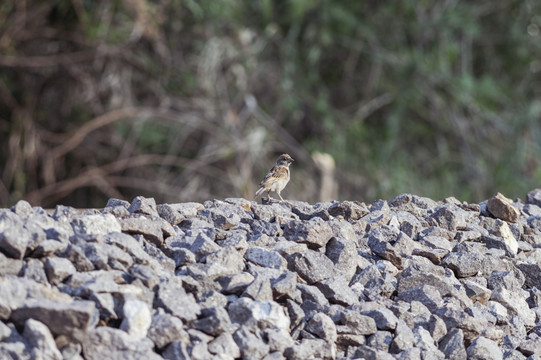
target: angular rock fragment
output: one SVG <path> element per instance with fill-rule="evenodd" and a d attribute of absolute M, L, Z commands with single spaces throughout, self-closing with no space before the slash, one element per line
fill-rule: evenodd
<path fill-rule="evenodd" d="M 63 281 L 67 277 L 75 273 L 77 271 L 69 259 L 53 257 L 50 257 L 45 260 L 44 267 L 48 280 L 51 284 L 55 285 Z"/>
<path fill-rule="evenodd" d="M 336 327 L 334 323 L 330 317 L 323 313 L 315 313 L 308 321 L 304 329 L 320 338 L 329 342 L 335 342 L 337 338 L 337 332 Z"/>
<path fill-rule="evenodd" d="M 125 302 L 123 306 L 123 319 L 120 328 L 128 333 L 133 339 L 141 339 L 146 337 L 149 328 L 151 324 L 151 313 L 146 303 L 142 301 L 130 299 Z"/>
<path fill-rule="evenodd" d="M 115 217 L 111 214 L 101 214 L 99 215 L 92 215 L 82 216 L 74 218 L 71 222 L 75 234 L 82 235 L 93 235 L 106 234 L 112 232 L 121 232 L 121 227 L 119 223 Z"/>
<path fill-rule="evenodd" d="M 153 342 L 147 338 L 139 339 L 133 338 L 128 334 L 122 330 L 108 327 L 98 327 L 90 332 L 85 338 L 83 344 L 83 348 L 85 359 L 94 360 L 113 359 L 111 360 L 131 359 L 142 360 L 146 359 L 151 360 L 158 360 L 163 358 L 153 351 Z"/>
<path fill-rule="evenodd" d="M 362 312 L 362 314 L 370 317 L 374 319 L 379 330 L 393 330 L 397 327 L 398 319 L 392 311 L 386 308 L 378 308 L 371 310 Z"/>
<path fill-rule="evenodd" d="M 11 319 L 14 323 L 22 325 L 29 319 L 35 319 L 45 324 L 54 335 L 67 335 L 81 341 L 87 334 L 87 332 L 95 326 L 98 320 L 98 315 L 93 302 L 77 300 L 70 303 L 64 303 L 46 299 L 27 299 L 18 307 L 12 310 Z"/>
<path fill-rule="evenodd" d="M 503 359 L 503 352 L 499 348 L 496 342 L 493 341 L 484 337 L 477 337 L 471 344 L 467 349 L 467 353 L 468 359 L 473 359 L 477 360 L 484 359 L 495 359 L 493 360 Z"/>
<path fill-rule="evenodd" d="M 151 324 L 148 330 L 148 338 L 151 339 L 158 348 L 163 348 L 175 341 L 180 341 L 184 343 L 189 343 L 189 335 L 183 328 L 183 323 L 179 318 L 167 313 L 161 311 L 152 316 Z"/>
<path fill-rule="evenodd" d="M 328 209 L 329 214 L 334 217 L 341 216 L 346 220 L 358 220 L 370 212 L 366 206 L 366 205 L 353 202 L 349 201 L 342 201 L 344 202 L 339 202 L 330 206 Z"/>
<path fill-rule="evenodd" d="M 519 217 L 520 213 L 513 205 L 510 199 L 506 198 L 505 196 L 498 192 L 494 197 L 490 198 L 487 203 L 487 208 L 490 213 L 495 217 L 502 220 L 513 223 L 517 222 Z"/>
<path fill-rule="evenodd" d="M 285 268 L 286 262 L 284 258 L 280 254 L 275 251 L 271 251 L 263 248 L 257 247 L 248 248 L 244 256 L 245 259 L 254 263 L 261 266 L 276 269 Z"/>
<path fill-rule="evenodd" d="M 330 302 L 346 306 L 352 305 L 358 302 L 358 298 L 353 291 L 349 288 L 348 283 L 343 277 L 339 276 L 318 282 L 316 285 Z"/>
<path fill-rule="evenodd" d="M 155 217 L 159 216 L 158 214 L 156 202 L 155 202 L 154 198 L 146 198 L 142 196 L 136 196 L 132 201 L 128 209 L 129 213 L 133 214 L 134 213 L 138 213 L 148 215 Z"/>
<path fill-rule="evenodd" d="M 295 253 L 286 257 L 288 263 L 288 267 L 296 272 L 310 284 L 316 283 L 316 282 L 327 279 L 333 276 L 335 272 L 334 265 L 330 259 L 323 254 L 312 250 L 309 250 L 303 253 Z"/>
<path fill-rule="evenodd" d="M 291 221 L 286 224 L 284 230 L 284 236 L 287 240 L 302 243 L 306 243 L 308 247 L 316 249 L 325 246 L 332 237 L 333 235 L 332 230 L 328 223 L 318 218 L 319 221 L 314 220 L 308 221 Z"/>
<path fill-rule="evenodd" d="M 158 289 L 155 300 L 159 306 L 163 306 L 165 310 L 173 315 L 178 317 L 184 321 L 188 321 L 195 320 L 201 311 L 200 307 L 196 302 L 192 294 L 187 294 L 179 281 L 172 279 L 170 281 L 161 283 L 158 285 Z"/>

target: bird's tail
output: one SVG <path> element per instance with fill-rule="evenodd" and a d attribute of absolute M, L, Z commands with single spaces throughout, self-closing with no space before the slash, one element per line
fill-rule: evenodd
<path fill-rule="evenodd" d="M 265 191 L 264 187 L 261 187 L 256 191 L 255 196 L 256 197 L 260 195 Z"/>

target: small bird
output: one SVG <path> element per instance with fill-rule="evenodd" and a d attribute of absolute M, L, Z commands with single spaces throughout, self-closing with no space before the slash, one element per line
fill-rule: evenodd
<path fill-rule="evenodd" d="M 259 196 L 265 191 L 267 191 L 268 202 L 271 200 L 270 193 L 272 191 L 276 192 L 282 201 L 284 201 L 280 194 L 290 180 L 290 173 L 289 166 L 294 160 L 290 155 L 286 154 L 281 154 L 278 158 L 275 165 L 268 171 L 264 178 L 259 185 L 259 188 L 255 194 L 255 196 Z"/>

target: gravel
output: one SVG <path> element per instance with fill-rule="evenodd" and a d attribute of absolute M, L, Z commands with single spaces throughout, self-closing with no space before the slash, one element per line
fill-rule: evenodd
<path fill-rule="evenodd" d="M 14 359 L 266 359 L 518 359 L 541 359 L 541 188 L 528 193 L 525 200 L 510 200 L 500 193 L 478 204 L 463 203 L 451 197 L 439 202 L 407 193 L 371 204 L 350 201 L 310 204 L 298 201 L 264 204 L 233 198 L 200 203 L 158 204 L 151 198 L 137 197 L 131 202 L 111 198 L 104 209 L 80 211 L 60 204 L 53 213 L 20 201 L 9 209 L 0 209 L 0 358 Z"/>

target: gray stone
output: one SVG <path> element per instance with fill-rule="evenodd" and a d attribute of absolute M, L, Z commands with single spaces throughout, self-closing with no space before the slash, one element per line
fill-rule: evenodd
<path fill-rule="evenodd" d="M 398 293 L 398 299 L 402 300 L 407 302 L 418 301 L 424 304 L 430 311 L 434 311 L 442 305 L 443 301 L 441 296 L 437 289 L 433 286 L 429 285 L 423 285 L 421 286 L 412 288 L 402 291 Z"/>
<path fill-rule="evenodd" d="M 394 314 L 392 311 L 386 308 L 379 308 L 371 310 L 362 312 L 362 314 L 370 317 L 374 319 L 379 330 L 394 330 L 398 322 L 398 318 Z"/>
<path fill-rule="evenodd" d="M 129 202 L 124 200 L 113 198 L 109 198 L 106 204 L 106 207 L 123 207 L 127 209 L 129 208 L 130 204 Z"/>
<path fill-rule="evenodd" d="M 230 246 L 224 248 L 219 248 L 219 250 L 206 256 L 205 260 L 206 272 L 206 276 L 214 279 L 220 276 L 239 273 L 243 270 L 245 266 L 242 254 Z M 198 265 L 197 263 L 192 265 Z"/>
<path fill-rule="evenodd" d="M 332 359 L 336 358 L 336 347 L 334 344 L 330 344 L 326 341 L 321 339 L 302 339 L 302 341 L 287 349 L 284 354 L 288 360 L 293 360 L 316 359 Z"/>
<path fill-rule="evenodd" d="M 374 253 L 384 259 L 391 261 L 396 267 L 403 268 L 403 259 L 411 255 L 413 251 L 417 246 L 417 245 L 410 237 L 403 233 L 395 227 L 385 226 L 374 228 L 368 235 L 368 245 L 372 251 Z"/>
<path fill-rule="evenodd" d="M 172 225 L 176 225 L 180 224 L 184 219 L 185 221 L 185 216 L 183 215 L 172 207 L 171 205 L 167 204 L 161 204 L 157 205 L 157 211 L 160 217 L 167 221 L 168 222 Z"/>
<path fill-rule="evenodd" d="M 246 250 L 244 257 L 247 261 L 250 261 L 258 265 L 265 267 L 278 269 L 285 268 L 286 262 L 284 258 L 277 252 L 258 247 L 253 247 Z"/>
<path fill-rule="evenodd" d="M 316 283 L 316 282 L 327 279 L 333 276 L 335 272 L 333 262 L 323 254 L 312 250 L 309 250 L 303 253 L 295 253 L 286 257 L 289 268 L 296 272 L 305 280 L 310 284 Z"/>
<path fill-rule="evenodd" d="M 283 233 L 282 229 L 279 223 L 273 222 L 268 222 L 261 220 L 255 220 L 250 223 L 250 228 L 254 236 L 249 240 L 257 239 L 259 235 L 266 235 L 270 237 L 274 237 L 281 236 Z"/>
<path fill-rule="evenodd" d="M 466 307 L 471 305 L 471 301 L 466 294 L 461 284 L 453 276 L 451 271 L 447 269 L 448 273 L 443 268 L 435 266 L 431 264 L 414 263 L 405 269 L 397 276 L 398 280 L 398 286 L 397 291 L 400 292 L 416 287 L 424 285 L 430 285 L 435 287 L 439 292 L 442 297 L 451 296 L 458 300 Z"/>
<path fill-rule="evenodd" d="M 190 248 L 190 249 L 195 255 L 197 261 L 206 256 L 210 254 L 218 251 L 222 248 L 218 245 L 210 238 L 201 232 L 196 238 Z"/>
<path fill-rule="evenodd" d="M 294 220 L 286 223 L 283 236 L 290 241 L 294 241 L 300 243 L 304 243 L 308 245 L 308 247 L 315 249 L 325 246 L 329 240 L 334 236 L 331 228 L 327 222 L 325 222 L 319 218 L 314 218 L 313 220 L 307 221 Z"/>
<path fill-rule="evenodd" d="M 25 200 L 16 201 L 18 202 L 9 209 L 16 214 L 21 217 L 27 217 L 30 215 L 34 213 L 34 211 L 31 205 Z"/>
<path fill-rule="evenodd" d="M 180 341 L 175 341 L 169 344 L 165 350 L 162 354 L 163 358 L 167 360 L 191 360 L 191 358 L 187 348 L 187 343 Z"/>
<path fill-rule="evenodd" d="M 343 332 L 360 335 L 369 335 L 373 334 L 377 331 L 377 327 L 376 322 L 373 318 L 359 313 L 351 310 L 347 310 L 342 312 L 340 316 L 340 323 L 343 324 L 340 328 Z"/>
<path fill-rule="evenodd" d="M 529 307 L 526 300 L 528 296 L 524 293 L 520 291 L 510 291 L 506 288 L 503 287 L 499 288 L 493 289 L 490 299 L 496 301 L 500 303 L 513 312 L 519 315 L 526 325 L 531 326 L 535 326 L 535 314 Z"/>
<path fill-rule="evenodd" d="M 279 328 L 289 330 L 290 322 L 289 318 L 286 314 L 284 308 L 274 301 L 255 301 L 245 297 L 244 297 L 230 303 L 227 309 L 232 322 L 242 325 L 246 325 L 251 327 L 256 326 L 261 329 L 272 328 Z"/>
<path fill-rule="evenodd" d="M 408 349 L 413 347 L 415 342 L 414 334 L 403 319 L 399 319 L 396 326 L 394 336 L 389 348 L 390 352 L 394 354 L 397 354 Z"/>
<path fill-rule="evenodd" d="M 288 218 L 294 215 L 289 208 L 287 208 L 285 204 L 281 204 L 273 203 L 274 204 L 267 205 L 251 204 L 251 210 L 256 218 L 264 221 L 269 222 L 273 220 L 277 217 L 281 217 Z"/>
<path fill-rule="evenodd" d="M 393 355 L 392 355 L 385 351 L 376 349 L 365 345 L 362 345 L 357 348 L 353 354 L 353 359 L 382 360 L 389 360 L 394 359 Z"/>
<path fill-rule="evenodd" d="M 474 276 L 478 274 L 482 267 L 482 254 L 475 252 L 451 252 L 443 259 L 441 264 L 446 267 L 454 271 L 457 277 L 461 278 Z"/>
<path fill-rule="evenodd" d="M 527 356 L 536 356 L 541 357 L 541 337 L 536 337 L 538 338 L 531 338 L 523 340 L 518 347 L 518 350 L 523 354 Z"/>
<path fill-rule="evenodd" d="M 306 209 L 301 209 L 295 206 L 292 209 L 292 213 L 293 213 L 298 216 L 300 220 L 309 220 L 313 218 L 318 217 L 326 221 L 330 220 L 330 215 L 326 209 L 320 209 L 309 212 L 306 212 Z"/>
<path fill-rule="evenodd" d="M 492 291 L 485 287 L 473 281 L 469 280 L 466 280 L 462 282 L 465 289 L 467 296 L 473 301 L 477 301 L 484 305 L 487 305 L 488 301 L 491 297 Z"/>
<path fill-rule="evenodd" d="M 128 334 L 122 330 L 108 327 L 98 327 L 89 332 L 83 343 L 83 347 L 85 359 L 92 360 L 97 360 L 110 359 L 115 360 L 128 359 L 139 359 L 158 360 L 162 357 L 153 352 L 153 342 L 147 338 L 139 339 L 133 338 Z"/>
<path fill-rule="evenodd" d="M 42 323 L 33 319 L 29 319 L 25 322 L 23 334 L 22 334 L 32 348 L 31 352 L 33 357 L 36 358 L 42 357 L 47 359 L 62 360 L 62 355 L 56 346 L 54 338 L 48 328 Z"/>
<path fill-rule="evenodd" d="M 199 210 L 205 209 L 204 208 L 204 207 L 201 203 L 193 202 L 187 202 L 185 203 L 180 203 L 168 204 L 172 209 L 187 217 L 190 216 L 195 216 Z"/>
<path fill-rule="evenodd" d="M 149 308 L 145 302 L 138 300 L 131 299 L 126 301 L 123 306 L 123 319 L 120 328 L 128 333 L 133 339 L 141 339 L 147 336 L 148 330 L 151 324 L 151 316 Z"/>
<path fill-rule="evenodd" d="M 376 265 L 369 265 L 359 272 L 360 273 L 355 274 L 350 283 L 350 287 L 352 287 L 356 284 L 360 284 L 365 289 L 373 293 L 381 293 L 385 285 L 385 280 L 383 276 Z"/>
<path fill-rule="evenodd" d="M 13 324 L 5 325 L 2 323 L 7 329 L 4 329 L 6 336 L 0 343 L 0 358 L 5 359 L 11 359 L 32 360 L 36 358 L 33 357 L 32 350 L 25 339 L 20 335 L 17 330 Z"/>
<path fill-rule="evenodd" d="M 437 226 L 448 230 L 453 232 L 456 231 L 457 227 L 464 227 L 466 223 L 466 212 L 453 204 L 445 204 L 436 208 L 433 214 L 430 216 L 428 220 L 431 225 Z"/>
<path fill-rule="evenodd" d="M 296 288 L 297 282 L 297 275 L 289 270 L 284 270 L 278 277 L 271 279 L 271 287 L 273 294 L 274 299 L 280 299 L 286 297 L 293 297 L 293 294 Z"/>
<path fill-rule="evenodd" d="M 156 346 L 161 349 L 175 341 L 180 341 L 184 343 L 189 343 L 189 335 L 183 328 L 183 322 L 177 317 L 163 312 L 163 311 L 155 314 L 152 318 L 150 327 L 148 330 L 148 338 L 152 340 Z"/>
<path fill-rule="evenodd" d="M 296 288 L 299 289 L 301 293 L 302 298 L 302 302 L 301 306 L 307 305 L 305 304 L 310 303 L 315 305 L 321 311 L 330 304 L 329 302 L 322 292 L 315 286 L 298 283 Z"/>
<path fill-rule="evenodd" d="M 50 256 L 61 253 L 68 247 L 69 243 L 66 241 L 62 241 L 54 239 L 46 239 L 38 244 L 31 253 L 31 256 L 40 258 Z"/>
<path fill-rule="evenodd" d="M 349 281 L 353 275 L 354 275 L 358 261 L 358 257 L 356 245 L 353 241 L 338 237 L 334 237 L 327 243 L 325 255 L 334 263 L 336 271 L 342 273 Z"/>
<path fill-rule="evenodd" d="M 260 359 L 264 356 L 269 352 L 270 348 L 257 333 L 252 332 L 247 326 L 242 326 L 233 334 L 233 338 L 239 349 L 243 358 L 246 359 Z"/>
<path fill-rule="evenodd" d="M 335 342 L 337 338 L 337 332 L 336 327 L 334 323 L 331 318 L 323 313 L 315 313 L 308 321 L 305 327 L 305 330 L 311 333 L 324 340 L 331 342 Z"/>
<path fill-rule="evenodd" d="M 86 336 L 87 332 L 95 326 L 98 320 L 98 313 L 93 302 L 89 301 L 76 300 L 70 303 L 62 303 L 57 301 L 46 299 L 26 299 L 22 305 L 12 310 L 11 319 L 17 324 L 23 325 L 30 318 L 37 320 L 45 324 L 54 335 L 66 335 L 74 337 L 76 339 L 81 340 Z"/>
<path fill-rule="evenodd" d="M 521 262 L 517 263 L 517 267 L 524 275 L 525 280 L 524 285 L 527 288 L 534 288 L 541 289 L 541 263 L 536 264 Z"/>
<path fill-rule="evenodd" d="M 425 248 L 421 249 L 417 248 L 412 250 L 412 255 L 422 256 L 430 260 L 433 264 L 438 265 L 440 265 L 442 260 L 449 252 L 449 250 L 441 249 L 437 248 L 433 249 L 427 249 Z"/>
<path fill-rule="evenodd" d="M 74 218 L 71 222 L 72 227 L 75 233 L 79 235 L 93 235 L 106 234 L 112 232 L 121 232 L 121 227 L 119 223 L 115 217 L 111 214 L 100 214 L 98 215 L 93 215 L 81 216 Z"/>
<path fill-rule="evenodd" d="M 107 270 L 115 269 L 116 270 L 127 271 L 133 263 L 133 259 L 129 254 L 118 247 L 111 245 L 100 243 L 87 243 L 84 247 L 84 253 L 87 259 L 93 264 L 96 269 Z"/>
<path fill-rule="evenodd" d="M 204 332 L 207 334 L 215 337 L 223 333 L 230 333 L 234 328 L 232 324 L 227 311 L 222 307 L 213 307 L 211 308 L 207 308 L 202 310 L 201 314 L 201 318 L 194 322 L 194 327 L 199 330 Z"/>
<path fill-rule="evenodd" d="M 190 321 L 195 320 L 201 311 L 200 307 L 196 302 L 192 294 L 187 294 L 179 281 L 175 281 L 175 279 L 170 279 L 169 281 L 161 283 L 158 286 L 156 297 L 157 304 L 173 315 L 178 317 L 184 321 Z"/>
<path fill-rule="evenodd" d="M 339 202 L 330 206 L 328 209 L 329 214 L 334 217 L 341 216 L 346 220 L 357 220 L 369 213 L 369 209 L 363 204 L 358 203 L 349 201 L 342 201 L 344 202 Z"/>
<path fill-rule="evenodd" d="M 227 294 L 240 293 L 245 290 L 247 286 L 253 282 L 255 278 L 254 276 L 246 272 L 242 272 L 235 274 L 229 275 L 225 275 L 218 278 L 219 283 L 222 287 L 222 291 Z"/>
<path fill-rule="evenodd" d="M 24 257 L 27 247 L 32 242 L 32 236 L 28 230 L 24 229 L 22 221 L 16 214 L 10 211 L 5 211 L 0 213 L 0 250 L 7 256 L 12 258 L 21 259 Z"/>
<path fill-rule="evenodd" d="M 286 301 L 287 313 L 291 323 L 291 327 L 293 328 L 299 325 L 302 320 L 304 320 L 305 316 L 305 312 L 303 310 L 300 305 L 299 305 L 295 302 L 289 299 Z M 374 326 L 375 328 L 375 324 L 374 322 Z"/>
<path fill-rule="evenodd" d="M 212 339 L 212 337 L 200 331 L 194 329 L 190 329 L 187 331 L 190 337 L 190 341 L 188 344 L 188 351 L 190 355 L 190 359 L 199 360 L 209 359 L 211 356 L 208 350 L 208 344 Z"/>
<path fill-rule="evenodd" d="M 494 360 L 503 359 L 503 354 L 497 343 L 491 340 L 481 336 L 475 339 L 467 349 L 467 353 L 468 359 L 483 360 Z"/>
<path fill-rule="evenodd" d="M 70 276 L 76 272 L 76 270 L 72 263 L 68 259 L 55 257 L 47 257 L 44 264 L 44 269 L 47 276 L 48 280 L 51 284 L 55 285 L 62 282 L 66 277 Z"/>
<path fill-rule="evenodd" d="M 131 214 L 136 213 L 148 215 L 155 217 L 159 216 L 158 213 L 156 203 L 154 198 L 146 198 L 142 196 L 136 196 L 132 201 L 128 209 Z"/>
<path fill-rule="evenodd" d="M 359 301 L 358 298 L 353 291 L 349 288 L 346 280 L 342 277 L 338 276 L 318 282 L 316 285 L 330 302 L 333 303 L 345 306 L 353 305 Z"/>
<path fill-rule="evenodd" d="M 118 219 L 119 224 L 120 222 L 122 232 L 130 234 L 138 234 L 142 235 L 148 241 L 157 246 L 162 246 L 164 241 L 163 224 L 162 222 L 156 221 L 156 219 L 164 220 L 160 218 L 149 218 L 142 215 L 134 215 L 124 218 Z M 170 227 L 169 223 L 166 222 Z"/>
<path fill-rule="evenodd" d="M 32 258 L 27 258 L 20 274 L 25 278 L 30 279 L 42 284 L 47 284 L 48 282 L 46 273 L 42 261 Z"/>
<path fill-rule="evenodd" d="M 415 213 L 414 209 L 421 209 L 426 210 L 435 208 L 438 204 L 434 201 L 428 198 L 414 195 L 410 194 L 401 194 L 392 199 L 388 203 L 390 207 L 403 209 L 407 211 Z"/>
<path fill-rule="evenodd" d="M 254 281 L 249 285 L 246 288 L 242 294 L 243 297 L 248 297 L 254 300 L 273 300 L 273 295 L 271 287 L 270 279 L 268 277 L 260 275 L 256 275 Z"/>
<path fill-rule="evenodd" d="M 447 251 L 451 251 L 453 247 L 452 243 L 444 236 L 432 235 L 427 235 L 429 236 L 424 236 L 420 239 L 419 243 L 426 249 L 443 250 Z"/>
<path fill-rule="evenodd" d="M 387 331 L 378 331 L 370 336 L 367 340 L 366 345 L 374 349 L 388 353 L 389 349 L 393 339 L 391 332 Z"/>
<path fill-rule="evenodd" d="M 84 272 L 94 270 L 94 265 L 86 257 L 82 248 L 76 245 L 69 244 L 62 256 L 66 258 L 74 265 L 78 272 Z"/>
<path fill-rule="evenodd" d="M 11 275 L 17 275 L 21 270 L 23 266 L 23 261 L 19 259 L 14 259 L 6 257 L 3 253 L 0 252 L 0 276 Z"/>
<path fill-rule="evenodd" d="M 462 330 L 456 328 L 451 330 L 440 340 L 439 345 L 439 350 L 444 353 L 446 359 L 453 360 L 461 360 L 467 358 L 466 349 L 464 345 L 464 336 Z"/>
<path fill-rule="evenodd" d="M 527 195 L 526 200 L 528 204 L 533 204 L 541 207 L 541 189 L 534 189 L 527 193 Z"/>
<path fill-rule="evenodd" d="M 217 356 L 228 356 L 232 359 L 240 358 L 241 354 L 240 350 L 233 337 L 231 333 L 225 332 L 215 338 L 215 339 L 208 343 L 208 348 L 209 352 Z"/>
<path fill-rule="evenodd" d="M 267 343 L 269 346 L 271 352 L 278 352 L 282 355 L 286 349 L 294 345 L 294 341 L 291 336 L 288 330 L 282 329 L 265 329 L 263 332 L 263 337 L 267 339 Z"/>
<path fill-rule="evenodd" d="M 415 340 L 415 346 L 431 354 L 435 358 L 444 360 L 445 358 L 444 354 L 437 348 L 435 340 L 431 336 L 429 332 L 423 327 L 415 327 L 413 331 Z"/>
<path fill-rule="evenodd" d="M 62 359 L 67 360 L 83 360 L 82 356 L 81 358 L 82 347 L 81 343 L 76 341 L 65 335 L 60 335 L 55 339 L 56 347 L 61 351 Z"/>

